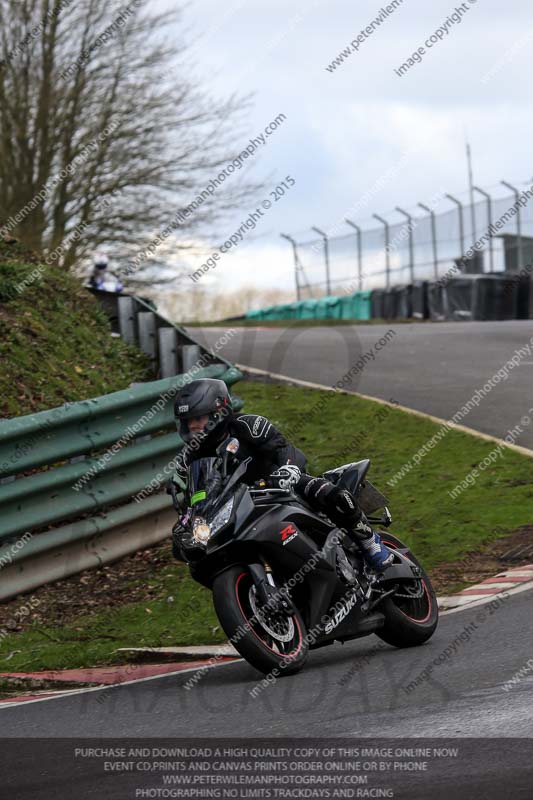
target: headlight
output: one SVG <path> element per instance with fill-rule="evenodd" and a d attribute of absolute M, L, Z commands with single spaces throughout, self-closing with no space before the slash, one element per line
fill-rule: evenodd
<path fill-rule="evenodd" d="M 213 535 L 219 531 L 222 527 L 228 523 L 232 513 L 234 503 L 234 499 L 233 497 L 226 502 L 213 518 L 210 523 L 211 535 Z"/>
<path fill-rule="evenodd" d="M 206 520 L 198 516 L 194 521 L 193 525 L 192 536 L 195 542 L 202 545 L 205 545 L 210 537 L 211 533 L 210 525 L 206 521 Z"/>

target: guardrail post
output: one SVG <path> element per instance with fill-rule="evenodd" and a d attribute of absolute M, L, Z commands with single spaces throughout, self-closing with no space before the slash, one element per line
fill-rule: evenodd
<path fill-rule="evenodd" d="M 156 319 L 153 312 L 141 312 L 137 315 L 139 332 L 139 343 L 140 349 L 144 351 L 154 363 L 157 359 Z"/>
<path fill-rule="evenodd" d="M 136 344 L 135 310 L 133 297 L 124 296 L 118 298 L 119 331 L 122 338 L 129 344 Z"/>
<path fill-rule="evenodd" d="M 181 347 L 182 359 L 182 370 L 184 374 L 190 371 L 194 365 L 198 363 L 201 357 L 201 349 L 199 345 L 185 345 Z"/>
<path fill-rule="evenodd" d="M 177 332 L 175 328 L 169 327 L 162 327 L 158 329 L 159 348 L 160 370 L 161 378 L 171 377 L 178 374 Z"/>

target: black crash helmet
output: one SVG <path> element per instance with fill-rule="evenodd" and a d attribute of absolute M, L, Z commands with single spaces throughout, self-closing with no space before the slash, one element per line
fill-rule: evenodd
<path fill-rule="evenodd" d="M 188 421 L 189 419 L 208 415 L 209 420 L 204 430 L 209 440 L 216 440 L 220 438 L 226 426 L 232 411 L 230 395 L 227 386 L 221 379 L 196 379 L 178 391 L 174 405 L 174 414 L 178 431 L 184 442 L 190 442 L 194 436 L 189 430 Z"/>

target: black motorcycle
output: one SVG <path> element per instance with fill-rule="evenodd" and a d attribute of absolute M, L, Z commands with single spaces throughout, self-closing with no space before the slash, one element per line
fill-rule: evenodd
<path fill-rule="evenodd" d="M 380 530 L 383 541 L 394 553 L 394 562 L 382 572 L 375 572 L 365 564 L 357 546 L 346 533 L 292 492 L 267 487 L 264 481 L 248 486 L 245 481 L 249 459 L 240 461 L 235 457 L 240 444 L 233 438 L 220 447 L 217 457 L 199 459 L 189 467 L 190 511 L 186 523 L 187 537 L 181 524 L 174 529 L 174 552 L 187 561 L 193 579 L 212 590 L 216 614 L 231 644 L 252 665 L 265 674 L 288 675 L 302 668 L 311 649 L 372 634 L 399 648 L 420 645 L 431 637 L 438 623 L 437 599 L 430 580 L 413 553 L 397 538 Z M 371 462 L 367 459 L 329 470 L 323 476 L 353 493 L 371 523 L 388 527 L 392 521 L 384 496 L 365 479 Z M 384 509 L 381 517 L 370 516 L 379 509 Z M 175 506 L 180 502 L 174 491 Z"/>

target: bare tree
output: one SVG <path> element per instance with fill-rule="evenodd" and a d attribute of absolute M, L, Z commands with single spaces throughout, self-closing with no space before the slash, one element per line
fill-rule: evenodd
<path fill-rule="evenodd" d="M 103 246 L 127 260 L 142 251 L 148 256 L 129 271 L 134 282 L 174 279 L 158 272 L 158 260 L 150 260 L 163 242 L 153 247 L 160 231 L 167 231 L 166 244 L 187 243 L 255 189 L 242 177 L 245 170 L 229 175 L 226 185 L 205 188 L 237 154 L 247 100 L 233 96 L 217 102 L 199 88 L 186 64 L 187 50 L 174 42 L 179 12 L 155 14 L 149 10 L 149 0 L 123 0 L 0 0 L 0 233 L 16 235 L 25 244 L 70 269 L 91 251 Z"/>

